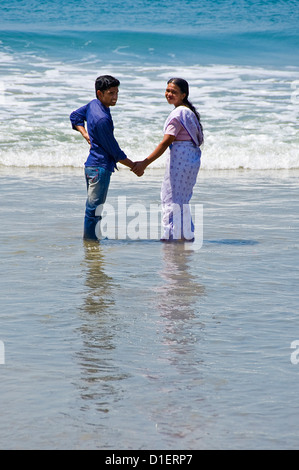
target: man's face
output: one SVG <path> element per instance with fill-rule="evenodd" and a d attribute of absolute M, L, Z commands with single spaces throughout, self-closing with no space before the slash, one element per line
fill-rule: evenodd
<path fill-rule="evenodd" d="M 118 87 L 112 87 L 108 89 L 103 91 L 98 90 L 97 92 L 97 96 L 98 98 L 104 106 L 108 107 L 113 106 L 115 106 L 116 103 L 118 98 L 118 94 L 119 90 Z"/>

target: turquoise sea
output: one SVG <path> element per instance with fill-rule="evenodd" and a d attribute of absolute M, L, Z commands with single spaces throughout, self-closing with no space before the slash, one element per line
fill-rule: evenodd
<path fill-rule="evenodd" d="M 0 7 L 0 191 L 1 202 L 0 261 L 0 375 L 1 449 L 94 449 L 109 450 L 295 449 L 299 448 L 297 388 L 299 370 L 298 263 L 299 138 L 298 125 L 299 103 L 298 2 L 290 0 L 220 0 L 216 1 L 176 0 L 94 1 L 2 0 Z M 203 244 L 197 249 L 161 244 L 158 239 L 124 237 L 104 240 L 98 244 L 82 243 L 82 228 L 86 192 L 83 169 L 89 146 L 71 128 L 68 114 L 94 97 L 94 78 L 107 73 L 118 77 L 121 83 L 118 104 L 112 111 L 117 141 L 130 158 L 137 160 L 146 157 L 160 140 L 164 121 L 170 111 L 164 97 L 165 82 L 174 75 L 189 80 L 191 100 L 200 112 L 205 134 L 201 169 L 191 204 L 203 207 Z M 119 206 L 119 197 L 126 199 L 126 224 L 135 221 L 132 209 L 158 204 L 165 160 L 163 156 L 139 179 L 123 167 L 113 175 L 107 202 L 114 207 L 119 228 L 127 231 Z"/>

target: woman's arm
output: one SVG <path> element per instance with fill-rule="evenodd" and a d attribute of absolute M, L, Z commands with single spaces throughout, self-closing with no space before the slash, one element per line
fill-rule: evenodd
<path fill-rule="evenodd" d="M 142 161 L 136 162 L 135 162 L 133 167 L 132 170 L 137 176 L 141 176 L 144 172 L 147 166 L 160 157 L 173 142 L 175 140 L 175 136 L 167 134 L 165 134 L 161 142 L 160 142 L 152 153 Z"/>

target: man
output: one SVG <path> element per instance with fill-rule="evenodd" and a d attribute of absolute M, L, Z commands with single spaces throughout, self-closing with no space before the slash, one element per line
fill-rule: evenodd
<path fill-rule="evenodd" d="M 113 134 L 114 127 L 109 107 L 116 105 L 118 94 L 119 80 L 109 75 L 105 75 L 97 78 L 95 84 L 96 98 L 84 106 L 71 113 L 70 118 L 73 128 L 81 133 L 90 145 L 90 151 L 85 166 L 85 175 L 87 186 L 87 197 L 84 224 L 84 239 L 89 240 L 97 240 L 95 229 L 98 222 L 101 218 L 96 212 L 97 207 L 105 202 L 110 182 L 110 178 L 116 167 L 116 163 L 118 162 L 132 169 L 134 164 L 125 154 L 120 148 Z M 85 120 L 87 124 L 87 131 L 85 128 Z"/>

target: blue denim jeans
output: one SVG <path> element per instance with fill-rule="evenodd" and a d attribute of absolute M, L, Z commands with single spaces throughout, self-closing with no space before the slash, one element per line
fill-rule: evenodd
<path fill-rule="evenodd" d="M 103 218 L 99 215 L 96 215 L 96 210 L 98 206 L 105 203 L 110 182 L 111 172 L 101 167 L 85 167 L 85 176 L 87 187 L 87 195 L 84 224 L 84 239 L 93 240 L 97 240 L 98 238 L 96 234 L 96 224 Z"/>

